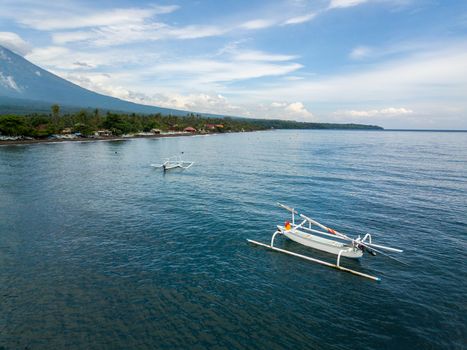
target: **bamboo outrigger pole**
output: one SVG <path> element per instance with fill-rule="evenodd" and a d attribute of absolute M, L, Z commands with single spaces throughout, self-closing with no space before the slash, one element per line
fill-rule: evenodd
<path fill-rule="evenodd" d="M 326 266 L 334 268 L 346 272 L 363 277 L 376 281 L 380 281 L 380 278 L 353 270 L 340 266 L 340 265 L 327 262 L 289 251 L 266 244 L 259 242 L 253 240 L 247 239 L 248 242 L 257 245 L 273 250 L 283 253 L 291 255 L 297 257 L 310 261 Z"/>
<path fill-rule="evenodd" d="M 386 250 L 392 252 L 402 253 L 404 251 L 400 249 L 375 244 L 373 243 L 368 243 L 361 240 L 355 240 L 342 233 L 332 229 L 300 213 L 301 218 L 323 229 L 328 232 L 348 241 L 354 242 L 372 250 L 404 265 L 408 265 L 400 260 L 380 250 L 381 249 Z M 284 205 L 278 204 L 282 207 Z"/>

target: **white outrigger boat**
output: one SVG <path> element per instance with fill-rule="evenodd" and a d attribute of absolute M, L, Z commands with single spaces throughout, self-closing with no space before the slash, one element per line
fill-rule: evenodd
<path fill-rule="evenodd" d="M 340 258 L 343 257 L 357 259 L 361 258 L 365 251 L 374 256 L 379 253 L 400 262 L 400 261 L 382 251 L 402 253 L 402 250 L 372 243 L 372 238 L 370 234 L 366 234 L 362 239 L 360 235 L 355 239 L 328 227 L 302 214 L 300 214 L 293 208 L 278 203 L 279 206 L 291 212 L 292 216 L 291 222 L 286 221 L 284 225 L 277 225 L 277 229 L 272 236 L 270 245 L 252 240 L 246 239 L 250 243 L 291 255 L 324 265 L 374 280 L 379 281 L 380 278 L 340 266 Z M 337 255 L 337 260 L 336 264 L 331 263 L 314 258 L 299 254 L 273 246 L 276 235 L 283 235 L 299 244 L 332 254 Z M 294 219 L 297 215 L 301 218 L 301 222 L 297 224 Z M 312 229 L 312 225 L 319 227 L 321 230 Z"/>
<path fill-rule="evenodd" d="M 194 163 L 195 162 L 187 161 L 183 161 L 180 156 L 172 156 L 174 157 L 165 158 L 163 163 L 161 164 L 151 164 L 152 167 L 158 168 L 162 168 L 164 172 L 168 170 L 179 168 L 183 169 L 187 169 L 191 167 Z"/>

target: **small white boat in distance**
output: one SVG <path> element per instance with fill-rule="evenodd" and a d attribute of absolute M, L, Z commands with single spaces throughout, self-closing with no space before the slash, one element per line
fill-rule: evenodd
<path fill-rule="evenodd" d="M 178 168 L 185 169 L 187 169 L 191 167 L 194 163 L 194 162 L 189 161 L 185 161 L 181 159 L 181 156 L 172 156 L 174 157 L 165 158 L 163 163 L 161 164 L 151 164 L 150 166 L 157 168 L 162 168 L 164 172 L 165 171 Z"/>
<path fill-rule="evenodd" d="M 403 252 L 402 250 L 372 243 L 372 238 L 370 234 L 367 234 L 363 237 L 352 238 L 342 233 L 332 229 L 302 214 L 300 214 L 294 209 L 279 203 L 279 206 L 289 211 L 292 215 L 291 222 L 286 221 L 284 225 L 277 225 L 277 229 L 273 234 L 270 245 L 247 239 L 248 242 L 291 255 L 354 274 L 375 280 L 380 280 L 379 278 L 340 266 L 340 258 L 343 257 L 358 259 L 366 252 L 374 256 L 379 253 L 401 262 L 384 252 L 395 252 L 399 253 Z M 330 263 L 286 250 L 278 248 L 274 246 L 274 240 L 277 235 L 282 235 L 298 243 L 311 248 L 337 255 L 337 260 L 336 264 Z M 302 220 L 298 223 L 294 222 L 297 215 Z M 319 230 L 312 228 L 312 225 L 322 229 Z"/>

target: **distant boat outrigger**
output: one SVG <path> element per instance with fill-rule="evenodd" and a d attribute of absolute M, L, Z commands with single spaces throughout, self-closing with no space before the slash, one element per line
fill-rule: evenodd
<path fill-rule="evenodd" d="M 194 163 L 195 162 L 187 161 L 183 161 L 180 156 L 172 156 L 174 157 L 165 158 L 163 163 L 161 164 L 151 164 L 151 166 L 157 168 L 162 168 L 164 172 L 165 171 L 178 168 L 185 169 L 187 169 L 191 167 Z"/>
<path fill-rule="evenodd" d="M 292 222 L 286 221 L 284 226 L 277 225 L 277 229 L 273 234 L 270 245 L 248 239 L 246 240 L 253 244 L 291 255 L 357 275 L 378 281 L 380 278 L 340 266 L 340 257 L 344 257 L 357 259 L 362 257 L 365 251 L 374 256 L 379 253 L 401 262 L 381 250 L 400 253 L 404 251 L 402 250 L 372 243 L 372 239 L 370 234 L 366 234 L 362 239 L 359 235 L 356 239 L 351 238 L 344 234 L 325 226 L 314 220 L 302 214 L 300 214 L 294 209 L 279 203 L 278 205 L 292 213 Z M 332 254 L 337 255 L 337 262 L 334 264 L 279 248 L 274 246 L 274 239 L 279 233 L 300 244 Z M 298 224 L 294 223 L 296 214 L 303 220 Z M 312 224 L 322 229 L 323 231 L 312 229 Z"/>

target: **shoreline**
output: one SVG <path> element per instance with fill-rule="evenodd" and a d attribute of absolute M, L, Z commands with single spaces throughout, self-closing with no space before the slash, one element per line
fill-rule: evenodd
<path fill-rule="evenodd" d="M 43 139 L 21 140 L 0 140 L 0 146 L 17 145 L 44 144 L 56 143 L 71 142 L 86 142 L 109 141 L 120 141 L 138 139 L 145 139 L 178 137 L 183 137 L 211 135 L 219 134 L 220 133 L 200 134 L 183 134 L 165 134 L 143 135 L 137 135 L 128 137 L 116 136 L 86 138 L 76 137 L 78 138 L 60 139 Z"/>
<path fill-rule="evenodd" d="M 61 139 L 44 139 L 10 140 L 0 140 L 0 146 L 7 146 L 41 144 L 61 143 L 68 142 L 87 142 L 110 141 L 119 141 L 139 139 L 153 139 L 162 138 L 183 137 L 204 136 L 225 134 L 234 133 L 239 133 L 246 132 L 244 133 L 278 130 L 305 130 L 324 131 L 328 130 L 341 131 L 365 131 L 412 132 L 444 132 L 467 133 L 467 130 L 446 130 L 412 129 L 385 129 L 381 130 L 365 129 L 265 129 L 263 130 L 239 131 L 220 132 L 200 133 L 181 133 L 145 135 L 137 135 L 125 137 L 121 136 L 114 136 L 85 138 L 81 137 Z"/>

